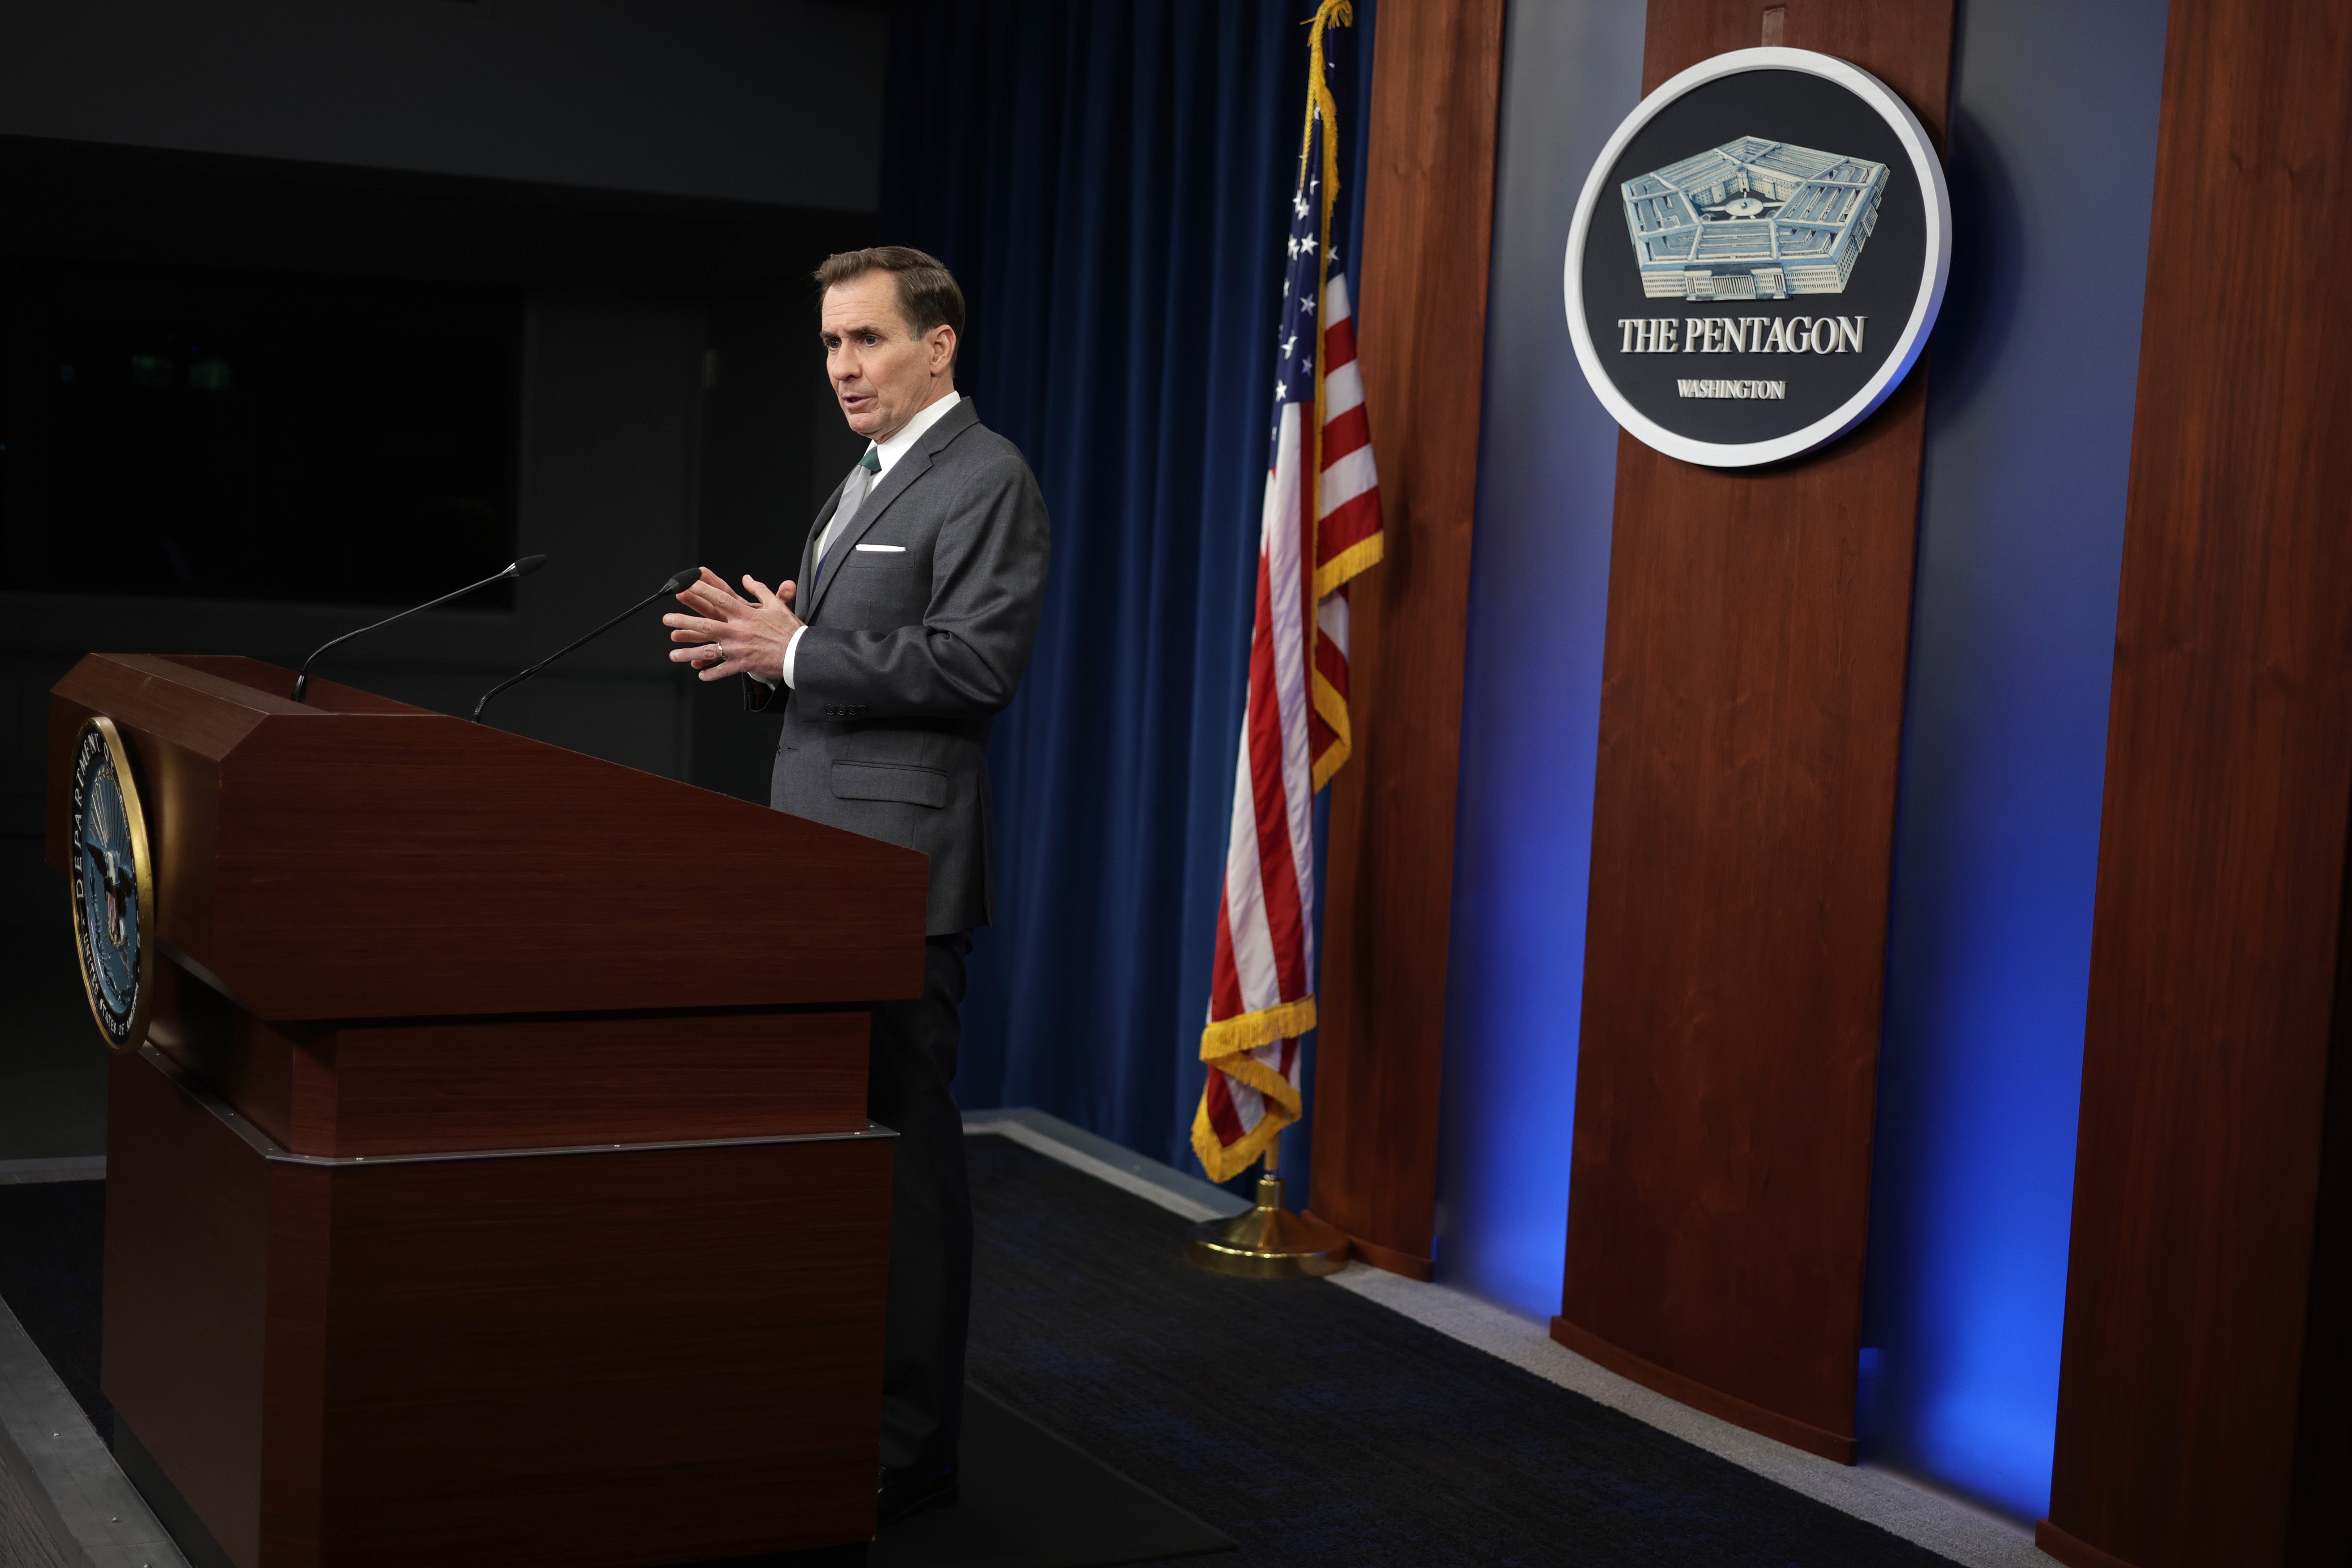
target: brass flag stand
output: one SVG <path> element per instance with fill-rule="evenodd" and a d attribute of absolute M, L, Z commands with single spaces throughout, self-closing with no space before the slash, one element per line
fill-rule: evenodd
<path fill-rule="evenodd" d="M 1345 1266 L 1350 1242 L 1344 1233 L 1318 1220 L 1291 1213 L 1282 1206 L 1283 1184 L 1277 1173 L 1279 1134 L 1267 1144 L 1255 1207 L 1229 1219 L 1206 1221 L 1193 1226 L 1187 1257 L 1194 1266 L 1219 1272 L 1258 1279 L 1292 1279 L 1333 1274 Z"/>

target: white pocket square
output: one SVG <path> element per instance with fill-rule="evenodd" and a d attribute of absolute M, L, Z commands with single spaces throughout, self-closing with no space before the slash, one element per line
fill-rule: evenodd
<path fill-rule="evenodd" d="M 857 552 L 876 552 L 904 553 L 906 547 L 896 545 L 884 544 L 858 543 L 854 548 Z"/>

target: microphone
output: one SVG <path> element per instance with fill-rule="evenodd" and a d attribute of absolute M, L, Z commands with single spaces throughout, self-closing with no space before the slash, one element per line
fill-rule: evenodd
<path fill-rule="evenodd" d="M 342 642 L 389 625 L 426 609 L 433 608 L 499 581 L 524 577 L 538 570 L 548 559 L 545 554 L 532 554 L 520 559 L 498 574 L 425 604 L 418 605 L 383 620 L 342 635 L 321 646 L 304 660 L 294 687 L 293 697 L 298 703 L 305 699 L 310 666 L 328 649 Z"/>
<path fill-rule="evenodd" d="M 529 678 L 553 662 L 609 630 L 642 609 L 662 598 L 676 595 L 700 578 L 699 566 L 683 569 L 675 574 L 658 588 L 620 614 L 550 656 L 496 686 L 483 695 L 473 710 L 472 721 L 478 722 L 488 701 L 498 694 Z"/>

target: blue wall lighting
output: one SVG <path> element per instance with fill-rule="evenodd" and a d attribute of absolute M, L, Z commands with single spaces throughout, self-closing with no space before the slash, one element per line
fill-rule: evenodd
<path fill-rule="evenodd" d="M 1953 286 L 1929 352 L 1928 427 L 1890 931 L 1865 1340 L 1876 1354 L 1864 1459 L 1914 1474 L 2027 1521 L 2047 1511 L 2063 1328 L 2083 1037 L 2116 616 L 2166 17 L 2155 0 L 1974 0 L 1962 7 L 1948 160 L 1955 207 Z"/>

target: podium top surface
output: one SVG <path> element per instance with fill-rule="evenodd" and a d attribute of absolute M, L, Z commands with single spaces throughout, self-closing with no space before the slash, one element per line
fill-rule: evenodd
<path fill-rule="evenodd" d="M 291 1020 L 845 1004 L 919 994 L 928 865 L 922 854 L 572 752 L 328 682 L 312 681 L 308 703 L 292 701 L 293 671 L 244 658 L 90 654 L 51 691 L 47 856 L 68 866 L 72 739 L 91 715 L 112 718 L 130 752 L 153 849 L 157 933 L 165 951 L 262 1017 Z"/>

